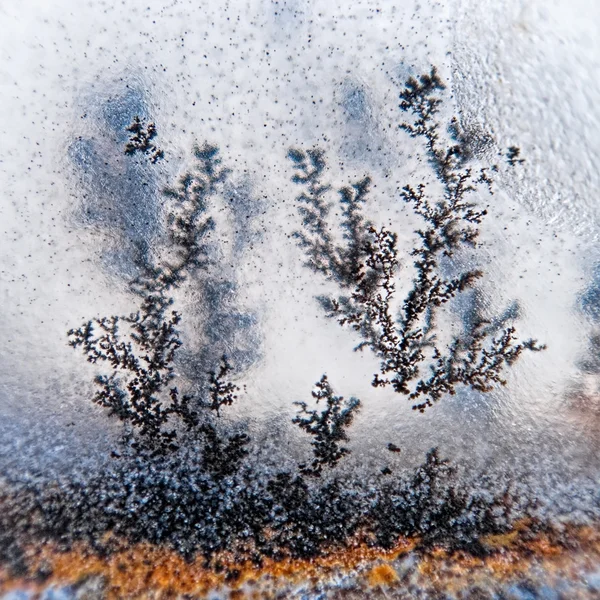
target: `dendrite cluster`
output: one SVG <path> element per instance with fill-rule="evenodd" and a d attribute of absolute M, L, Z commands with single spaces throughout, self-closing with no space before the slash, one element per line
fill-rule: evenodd
<path fill-rule="evenodd" d="M 476 544 L 478 536 L 506 531 L 518 516 L 517 497 L 494 481 L 477 480 L 477 489 L 466 490 L 455 469 L 432 449 L 421 466 L 398 475 L 387 465 L 366 482 L 342 478 L 340 472 L 325 481 L 317 478 L 347 455 L 348 432 L 362 402 L 337 396 L 325 374 L 312 391 L 315 408 L 302 401 L 292 422 L 311 437 L 312 459 L 292 470 L 258 470 L 242 459 L 255 450 L 245 432 L 217 418 L 236 401 L 240 389 L 231 379 L 233 367 L 226 355 L 191 392 L 176 384 L 176 356 L 182 345 L 179 328 L 183 317 L 174 308 L 174 290 L 212 268 L 210 203 L 228 178 L 214 146 L 195 147 L 196 167 L 181 177 L 177 186 L 166 191 L 166 243 L 161 258 L 145 257 L 129 289 L 137 300 L 137 309 L 129 315 L 95 318 L 68 332 L 70 345 L 81 350 L 89 362 L 107 369 L 97 376 L 94 401 L 125 424 L 132 451 L 84 481 L 26 482 L 11 495 L 1 499 L 0 536 L 6 549 L 0 549 L 0 561 L 20 563 L 24 555 L 13 531 L 37 540 L 56 539 L 67 545 L 85 540 L 103 553 L 113 534 L 132 542 L 166 543 L 187 557 L 202 552 L 211 561 L 219 551 L 240 551 L 240 561 L 290 556 L 309 558 L 360 535 L 390 547 L 402 536 L 417 536 L 424 545 L 444 543 L 455 547 Z M 322 149 L 291 149 L 288 156 L 297 168 L 292 180 L 303 188 L 298 200 L 303 227 L 295 233 L 310 268 L 339 286 L 337 295 L 319 298 L 328 314 L 360 336 L 359 349 L 370 349 L 381 361 L 372 383 L 409 396 L 420 412 L 462 384 L 483 393 L 504 382 L 503 373 L 526 350 L 542 350 L 534 340 L 518 341 L 507 314 L 488 323 L 475 309 L 463 333 L 442 336 L 439 313 L 453 298 L 476 285 L 483 273 L 474 268 L 449 277 L 447 265 L 462 249 L 475 247 L 485 213 L 469 200 L 481 184 L 491 189 L 490 169 L 472 170 L 473 148 L 455 118 L 448 124 L 449 142 L 444 144 L 438 117 L 443 85 L 434 68 L 429 75 L 409 80 L 400 96 L 400 109 L 412 117 L 399 127 L 424 141 L 428 159 L 442 189 L 437 195 L 423 183 L 403 187 L 399 195 L 425 223 L 416 233 L 418 241 L 410 253 L 415 273 L 411 289 L 400 303 L 395 296 L 400 260 L 396 233 L 384 227 L 377 227 L 364 216 L 372 182 L 368 176 L 338 190 L 343 235 L 333 233 L 329 195 L 332 188 L 324 182 L 325 160 Z M 134 134 L 125 152 L 156 153 L 154 124 L 144 127 L 138 117 L 128 130 Z M 511 147 L 506 159 L 513 167 L 520 162 L 518 147 Z M 389 442 L 386 449 L 397 454 L 401 448 Z"/>
<path fill-rule="evenodd" d="M 182 429 L 188 437 L 200 438 L 205 469 L 217 476 L 230 475 L 247 452 L 248 436 L 242 433 L 231 434 L 218 427 L 210 415 L 220 416 L 222 408 L 234 404 L 240 388 L 228 378 L 234 369 L 224 354 L 218 369 L 208 372 L 204 393 L 184 393 L 176 386 L 175 355 L 182 344 L 178 327 L 182 316 L 172 308 L 174 301 L 171 292 L 197 271 L 206 271 L 211 265 L 208 249 L 208 238 L 215 225 L 208 213 L 208 203 L 226 180 L 228 171 L 222 167 L 216 147 L 206 145 L 194 150 L 197 167 L 180 178 L 179 185 L 163 192 L 170 203 L 167 213 L 167 244 L 170 256 L 156 264 L 145 261 L 140 275 L 131 282 L 130 289 L 140 300 L 138 311 L 129 315 L 105 317 L 90 320 L 79 328 L 68 331 L 70 346 L 81 349 L 92 364 L 107 364 L 112 371 L 94 378 L 98 389 L 92 400 L 128 426 L 134 439 L 130 446 L 142 453 L 149 451 L 163 455 L 178 448 Z M 316 438 L 313 442 L 315 458 L 311 468 L 303 466 L 305 473 L 320 474 L 324 466 L 334 466 L 349 450 L 339 447 L 338 442 L 347 440 L 345 430 L 351 423 L 359 402 L 354 398 L 343 408 L 343 398 L 334 396 L 325 375 L 312 395 L 318 400 L 326 398 L 328 406 L 321 415 L 308 411 L 305 403 L 300 403 L 307 418 L 299 416 L 293 421 Z"/>
<path fill-rule="evenodd" d="M 399 315 L 394 307 L 399 260 L 396 234 L 384 227 L 378 229 L 362 215 L 371 182 L 368 177 L 338 191 L 344 241 L 338 244 L 331 232 L 330 205 L 327 199 L 330 187 L 322 181 L 325 168 L 324 151 L 292 149 L 288 156 L 297 168 L 292 180 L 304 188 L 298 199 L 303 228 L 295 234 L 305 252 L 307 266 L 335 282 L 341 288 L 339 296 L 319 298 L 330 317 L 336 318 L 340 325 L 352 327 L 362 337 L 358 349 L 369 348 L 380 360 L 380 371 L 373 378 L 373 386 L 389 386 L 415 401 L 413 408 L 421 412 L 446 394 L 455 394 L 458 385 L 464 385 L 481 392 L 491 391 L 494 383 L 504 385 L 503 373 L 525 350 L 538 351 L 544 348 L 532 339 L 518 342 L 513 326 L 499 330 L 481 317 L 468 329 L 444 344 L 437 337 L 437 319 L 440 309 L 459 294 L 474 286 L 484 273 L 475 268 L 450 277 L 444 274 L 441 263 L 463 248 L 476 246 L 479 233 L 478 226 L 487 213 L 470 201 L 470 196 L 482 183 L 491 189 L 490 169 L 482 168 L 476 171 L 468 166 L 473 153 L 455 118 L 449 123 L 450 145 L 442 143 L 437 117 L 442 100 L 438 93 L 445 88 L 434 68 L 431 73 L 408 81 L 400 96 L 400 109 L 411 114 L 412 120 L 399 125 L 413 137 L 423 138 L 429 161 L 442 187 L 441 195 L 433 196 L 424 183 L 403 187 L 399 195 L 424 220 L 424 226 L 416 232 L 419 241 L 410 252 L 416 273 L 412 287 L 401 304 Z M 422 372 L 429 365 L 429 374 Z"/>

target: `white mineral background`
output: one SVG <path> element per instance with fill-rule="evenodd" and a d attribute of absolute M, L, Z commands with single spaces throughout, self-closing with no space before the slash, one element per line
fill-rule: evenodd
<path fill-rule="evenodd" d="M 120 434 L 120 426 L 90 402 L 96 368 L 68 346 L 66 331 L 95 316 L 129 314 L 136 306 L 126 284 L 135 273 L 135 253 L 145 243 L 160 252 L 162 191 L 191 163 L 193 142 L 217 144 L 232 177 L 215 209 L 214 255 L 220 265 L 201 281 L 192 279 L 177 293 L 185 350 L 177 367 L 182 383 L 223 349 L 240 362 L 236 380 L 246 388 L 227 418 L 248 420 L 256 435 L 290 425 L 295 401 L 309 400 L 314 383 L 326 372 L 337 394 L 360 397 L 364 406 L 352 429 L 349 469 L 375 464 L 389 441 L 403 448 L 398 464 L 413 464 L 436 444 L 445 455 L 509 464 L 536 453 L 558 468 L 572 462 L 582 466 L 597 460 L 600 413 L 596 399 L 598 362 L 594 334 L 600 322 L 600 209 L 596 160 L 600 153 L 600 76 L 600 3 L 585 0 L 313 1 L 300 0 L 95 2 L 63 0 L 0 0 L 0 231 L 1 342 L 0 347 L 0 470 L 15 466 L 47 469 L 99 459 Z M 490 212 L 481 227 L 482 247 L 456 260 L 485 269 L 479 296 L 485 314 L 494 315 L 518 305 L 517 331 L 549 345 L 545 353 L 527 354 L 507 373 L 508 386 L 485 395 L 467 391 L 444 399 L 421 416 L 405 397 L 369 385 L 379 363 L 370 353 L 352 351 L 360 339 L 326 318 L 315 298 L 336 288 L 304 267 L 302 253 L 291 236 L 300 224 L 288 148 L 320 146 L 328 152 L 327 178 L 335 188 L 370 173 L 374 184 L 368 207 L 369 218 L 398 232 L 401 252 L 399 298 L 412 280 L 410 252 L 419 222 L 399 198 L 398 188 L 424 179 L 437 190 L 419 143 L 399 129 L 398 93 L 407 77 L 427 71 L 435 64 L 448 84 L 443 118 L 455 115 L 478 146 L 477 161 L 501 164 L 493 196 L 481 192 L 476 199 Z M 143 157 L 125 156 L 126 127 L 137 114 L 155 121 L 165 159 L 153 165 Z M 504 152 L 510 146 L 520 146 L 524 164 L 507 168 Z M 464 304 L 454 303 L 451 326 L 458 327 Z M 302 444 L 301 432 L 289 438 Z"/>

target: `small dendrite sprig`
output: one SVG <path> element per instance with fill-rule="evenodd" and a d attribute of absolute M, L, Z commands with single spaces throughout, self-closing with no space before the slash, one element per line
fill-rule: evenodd
<path fill-rule="evenodd" d="M 128 316 L 115 316 L 90 320 L 81 327 L 68 332 L 70 346 L 81 349 L 91 364 L 105 363 L 113 369 L 111 373 L 96 376 L 95 382 L 99 389 L 93 400 L 132 428 L 139 438 L 138 446 L 150 445 L 159 453 L 176 448 L 177 423 L 192 431 L 214 437 L 201 418 L 200 409 L 207 408 L 219 414 L 220 406 L 233 404 L 238 387 L 225 379 L 232 369 L 224 357 L 219 373 L 210 373 L 209 400 L 180 393 L 177 387 L 169 387 L 175 377 L 174 363 L 176 351 L 182 344 L 177 327 L 182 319 L 178 312 L 168 310 L 174 302 L 169 293 L 195 271 L 209 266 L 206 238 L 214 226 L 212 218 L 206 215 L 207 202 L 226 178 L 227 171 L 220 167 L 217 147 L 205 145 L 194 150 L 198 163 L 196 168 L 182 177 L 178 188 L 166 190 L 166 196 L 172 200 L 167 220 L 169 245 L 177 259 L 173 262 L 164 262 L 157 266 L 144 264 L 144 273 L 131 283 L 131 289 L 141 300 L 138 311 Z M 233 440 L 234 446 L 239 445 L 240 440 Z"/>
<path fill-rule="evenodd" d="M 209 372 L 209 387 L 208 391 L 209 399 L 208 407 L 219 415 L 221 406 L 230 406 L 237 398 L 236 392 L 241 389 L 232 382 L 225 379 L 228 374 L 232 371 L 232 367 L 228 361 L 226 355 L 222 355 L 221 362 L 218 373 L 214 371 Z"/>
<path fill-rule="evenodd" d="M 370 179 L 366 178 L 340 191 L 342 244 L 335 243 L 329 218 L 328 187 L 322 180 L 326 165 L 323 151 L 292 149 L 288 155 L 297 169 L 292 180 L 305 188 L 298 198 L 304 228 L 295 234 L 305 252 L 307 266 L 337 283 L 343 292 L 336 297 L 319 299 L 329 315 L 358 332 L 362 339 L 357 349 L 370 348 L 380 360 L 380 372 L 374 375 L 373 386 L 388 386 L 416 401 L 412 408 L 422 411 L 445 394 L 455 394 L 457 386 L 463 385 L 482 392 L 491 391 L 493 383 L 506 384 L 501 374 L 516 361 L 524 350 L 538 351 L 545 348 L 533 340 L 518 342 L 513 326 L 500 331 L 482 318 L 444 346 L 436 336 L 438 312 L 451 300 L 474 285 L 484 274 L 478 269 L 467 270 L 453 277 L 444 276 L 441 261 L 460 250 L 477 246 L 480 224 L 487 213 L 470 201 L 470 196 L 482 183 L 491 191 L 491 180 L 485 167 L 475 171 L 466 164 L 474 157 L 465 135 L 459 135 L 458 121 L 454 118 L 447 129 L 451 134 L 450 145 L 443 145 L 440 136 L 440 125 L 436 118 L 442 100 L 437 94 L 445 87 L 433 68 L 431 73 L 408 81 L 400 96 L 400 110 L 413 114 L 413 121 L 399 125 L 412 136 L 424 138 L 429 161 L 442 187 L 442 193 L 429 198 L 425 184 L 406 185 L 399 194 L 425 222 L 424 227 L 416 231 L 419 241 L 410 252 L 416 273 L 412 287 L 401 304 L 399 316 L 393 306 L 396 288 L 395 283 L 399 264 L 396 234 L 383 227 L 377 230 L 362 214 L 369 190 Z M 429 366 L 430 377 L 422 376 L 422 368 Z"/>
<path fill-rule="evenodd" d="M 150 161 L 154 164 L 160 159 L 164 158 L 164 152 L 157 147 L 152 141 L 156 137 L 157 133 L 155 123 L 151 122 L 145 125 L 138 116 L 135 116 L 133 122 L 125 129 L 132 134 L 125 147 L 125 154 L 132 155 L 139 151 L 150 156 Z"/>
<path fill-rule="evenodd" d="M 247 447 L 250 440 L 249 436 L 244 433 L 237 433 L 230 435 L 224 435 L 218 432 L 216 427 L 212 424 L 206 423 L 200 427 L 203 438 L 203 464 L 207 471 L 212 472 L 215 477 L 220 478 L 231 475 L 236 471 L 241 460 L 249 454 Z"/>
<path fill-rule="evenodd" d="M 314 438 L 312 443 L 314 459 L 309 465 L 303 464 L 299 466 L 302 473 L 319 477 L 324 467 L 333 467 L 346 455 L 350 452 L 347 448 L 340 446 L 341 442 L 348 441 L 346 430 L 352 423 L 356 413 L 360 406 L 360 401 L 354 397 L 346 401 L 340 396 L 335 396 L 326 375 L 323 375 L 312 394 L 318 404 L 323 399 L 327 405 L 320 413 L 316 410 L 309 410 L 306 402 L 294 402 L 300 407 L 299 413 L 292 421 Z"/>
<path fill-rule="evenodd" d="M 321 178 L 326 166 L 323 150 L 311 149 L 305 152 L 299 149 L 291 149 L 287 154 L 298 169 L 291 180 L 306 187 L 297 199 L 300 204 L 298 209 L 303 219 L 304 229 L 294 232 L 300 246 L 305 249 L 307 266 L 314 270 L 334 279 L 345 286 L 351 285 L 360 274 L 363 247 L 369 238 L 370 223 L 364 221 L 361 208 L 367 197 L 371 181 L 368 177 L 348 187 L 341 188 L 339 192 L 342 211 L 345 245 L 336 245 L 329 230 L 331 226 L 328 220 L 331 205 L 326 199 L 326 194 L 331 188 L 323 183 Z"/>

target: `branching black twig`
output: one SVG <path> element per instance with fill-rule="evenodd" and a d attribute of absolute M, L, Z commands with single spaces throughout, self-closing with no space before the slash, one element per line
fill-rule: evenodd
<path fill-rule="evenodd" d="M 307 260 L 306 264 L 312 269 L 334 279 L 345 286 L 350 285 L 360 273 L 362 248 L 368 237 L 365 230 L 370 227 L 370 223 L 364 221 L 360 206 L 365 202 L 371 181 L 368 177 L 352 185 L 339 189 L 344 231 L 344 237 L 347 241 L 346 246 L 336 246 L 329 231 L 330 225 L 328 221 L 330 206 L 325 200 L 325 194 L 330 190 L 330 186 L 323 184 L 321 178 L 326 165 L 324 158 L 324 152 L 318 149 L 311 149 L 305 152 L 297 149 L 290 149 L 288 156 L 294 163 L 298 171 L 291 179 L 296 183 L 306 186 L 306 191 L 301 193 L 297 200 L 301 203 L 299 211 L 303 219 L 304 230 L 295 231 L 294 235 L 299 241 L 299 245 L 305 249 Z"/>
<path fill-rule="evenodd" d="M 240 390 L 238 386 L 224 378 L 233 370 L 225 355 L 222 355 L 221 362 L 218 373 L 212 370 L 209 374 L 209 380 L 210 386 L 208 391 L 209 397 L 209 402 L 208 407 L 219 415 L 221 406 L 230 406 L 237 398 L 236 392 Z"/>
<path fill-rule="evenodd" d="M 94 381 L 99 388 L 92 400 L 136 429 L 144 439 L 154 439 L 163 448 L 174 448 L 175 430 L 164 428 L 177 408 L 165 405 L 160 396 L 175 376 L 173 365 L 174 356 L 181 343 L 176 327 L 180 321 L 180 315 L 172 310 L 169 316 L 164 315 L 171 302 L 165 301 L 152 312 L 139 312 L 126 317 L 103 318 L 90 321 L 80 328 L 68 332 L 70 345 L 75 348 L 81 346 L 90 363 L 105 362 L 113 369 L 111 375 L 98 375 Z M 119 329 L 122 323 L 129 331 L 125 337 Z"/>
<path fill-rule="evenodd" d="M 314 438 L 312 442 L 314 459 L 309 465 L 304 464 L 300 465 L 300 471 L 306 475 L 320 476 L 324 467 L 333 467 L 346 455 L 350 452 L 347 448 L 340 446 L 340 442 L 348 441 L 346 430 L 351 425 L 360 405 L 360 401 L 356 398 L 351 398 L 345 402 L 342 396 L 335 396 L 327 377 L 323 375 L 312 394 L 318 404 L 323 399 L 327 404 L 320 413 L 316 410 L 310 410 L 305 402 L 295 402 L 300 408 L 299 413 L 292 421 Z"/>
<path fill-rule="evenodd" d="M 399 264 L 396 234 L 383 227 L 377 230 L 362 214 L 371 179 L 367 178 L 339 191 L 344 244 L 336 244 L 328 218 L 330 209 L 325 196 L 330 187 L 321 180 L 326 166 L 323 151 L 292 149 L 288 155 L 297 170 L 292 180 L 306 188 L 298 198 L 304 229 L 295 234 L 305 252 L 308 267 L 334 281 L 340 286 L 342 293 L 335 298 L 319 298 L 329 315 L 358 332 L 362 339 L 357 349 L 370 348 L 381 361 L 380 372 L 374 375 L 373 386 L 388 386 L 416 401 L 413 408 L 422 411 L 445 394 L 455 394 L 457 386 L 463 385 L 482 392 L 490 392 L 493 383 L 504 384 L 503 370 L 514 363 L 524 350 L 538 351 L 544 348 L 533 340 L 518 342 L 513 327 L 506 327 L 496 338 L 483 319 L 444 346 L 436 334 L 438 312 L 451 300 L 474 285 L 484 274 L 478 269 L 470 269 L 450 278 L 443 274 L 441 261 L 454 256 L 457 251 L 477 246 L 480 225 L 487 212 L 469 200 L 480 184 L 491 188 L 492 181 L 486 168 L 475 171 L 467 165 L 473 154 L 455 119 L 450 123 L 451 144 L 443 145 L 437 116 L 442 100 L 438 93 L 445 88 L 434 67 L 431 73 L 408 81 L 400 96 L 400 109 L 413 115 L 412 121 L 399 125 L 413 137 L 424 139 L 429 160 L 442 186 L 443 193 L 435 199 L 429 197 L 425 184 L 403 187 L 399 196 L 424 220 L 424 226 L 416 232 L 419 242 L 410 252 L 416 273 L 412 287 L 402 303 L 399 316 L 393 306 L 396 276 Z M 423 365 L 429 365 L 430 377 L 422 375 Z"/>
<path fill-rule="evenodd" d="M 247 447 L 250 440 L 249 435 L 242 433 L 237 433 L 230 435 L 222 435 L 213 424 L 207 423 L 202 425 L 200 429 L 203 437 L 203 464 L 205 469 L 216 477 L 220 478 L 232 475 L 236 470 L 241 460 L 249 453 Z"/>
<path fill-rule="evenodd" d="M 180 179 L 177 187 L 164 190 L 164 196 L 172 201 L 167 217 L 168 239 L 169 247 L 174 255 L 174 260 L 164 261 L 158 266 L 146 265 L 144 274 L 133 282 L 132 287 L 143 296 L 154 293 L 165 293 L 178 286 L 191 274 L 198 270 L 205 270 L 209 265 L 207 241 L 214 226 L 214 221 L 207 213 L 207 202 L 218 190 L 229 174 L 229 170 L 222 167 L 217 147 L 206 144 L 203 147 L 194 147 L 194 154 L 197 161 L 196 168 L 185 173 Z"/>
<path fill-rule="evenodd" d="M 210 373 L 209 401 L 181 392 L 175 387 L 169 387 L 175 377 L 174 362 L 176 351 L 182 344 L 177 327 L 181 320 L 180 314 L 169 310 L 174 300 L 169 294 L 172 289 L 181 285 L 188 275 L 209 266 L 207 238 L 214 225 L 212 218 L 207 215 L 207 203 L 229 172 L 221 167 L 217 147 L 205 145 L 194 149 L 197 168 L 183 176 L 177 188 L 166 190 L 165 195 L 172 200 L 167 222 L 169 243 L 176 259 L 156 266 L 145 264 L 143 274 L 132 282 L 131 289 L 141 300 L 140 308 L 135 314 L 90 320 L 81 327 L 68 332 L 70 345 L 75 348 L 80 347 L 91 364 L 107 363 L 112 369 L 112 373 L 99 375 L 94 379 L 99 389 L 92 400 L 132 428 L 140 439 L 133 446 L 150 445 L 159 452 L 176 449 L 177 421 L 189 431 L 196 430 L 212 439 L 214 432 L 209 425 L 203 424 L 199 410 L 204 407 L 215 411 L 218 417 L 220 406 L 233 404 L 238 387 L 225 379 L 232 369 L 224 356 L 219 373 Z M 238 454 L 240 441 L 232 440 Z M 214 440 L 206 447 L 215 448 Z"/>

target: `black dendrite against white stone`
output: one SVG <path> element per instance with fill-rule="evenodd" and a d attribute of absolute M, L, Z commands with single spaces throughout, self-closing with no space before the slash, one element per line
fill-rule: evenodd
<path fill-rule="evenodd" d="M 176 350 L 181 344 L 177 327 L 181 317 L 175 311 L 165 314 L 170 302 L 163 298 L 151 305 L 145 304 L 140 311 L 129 316 L 116 316 L 99 318 L 89 321 L 79 329 L 69 331 L 69 344 L 73 347 L 81 347 L 89 362 L 95 364 L 106 363 L 113 371 L 109 374 L 98 374 L 95 379 L 98 390 L 92 399 L 95 403 L 108 409 L 109 413 L 135 429 L 143 439 L 156 441 L 163 448 L 173 446 L 176 435 L 174 429 L 166 427 L 177 410 L 175 405 L 166 405 L 162 397 L 168 394 L 167 388 L 175 376 L 173 362 Z"/>
<path fill-rule="evenodd" d="M 160 452 L 177 449 L 177 428 L 206 435 L 208 451 L 215 454 L 214 429 L 202 416 L 213 410 L 218 416 L 221 406 L 233 404 L 238 387 L 226 380 L 232 368 L 224 355 L 219 373 L 210 373 L 209 399 L 183 393 L 172 383 L 176 376 L 174 366 L 175 354 L 182 344 L 178 327 L 182 316 L 171 308 L 174 302 L 171 292 L 198 270 L 206 270 L 210 264 L 208 256 L 208 237 L 215 225 L 208 213 L 208 202 L 226 179 L 228 170 L 221 168 L 217 147 L 206 145 L 194 149 L 197 167 L 184 175 L 176 188 L 166 190 L 165 194 L 170 202 L 167 221 L 168 241 L 171 258 L 156 265 L 145 263 L 142 274 L 131 282 L 131 290 L 140 300 L 138 311 L 129 315 L 105 317 L 89 320 L 82 327 L 68 331 L 70 346 L 81 349 L 90 363 L 110 366 L 110 373 L 97 375 L 95 382 L 98 388 L 93 400 L 130 427 L 135 438 L 134 447 L 149 446 Z"/>
<path fill-rule="evenodd" d="M 442 186 L 442 194 L 433 194 L 424 183 L 403 187 L 399 195 L 425 223 L 417 232 L 418 242 L 410 251 L 415 271 L 412 287 L 402 302 L 399 314 L 394 305 L 399 260 L 396 234 L 384 227 L 378 229 L 364 217 L 363 212 L 371 181 L 368 177 L 338 191 L 341 211 L 342 243 L 337 243 L 333 234 L 328 197 L 330 187 L 322 180 L 326 165 L 323 150 L 291 149 L 288 154 L 296 169 L 292 180 L 304 188 L 297 200 L 303 226 L 295 235 L 304 251 L 308 267 L 336 283 L 340 289 L 339 296 L 318 298 L 329 315 L 337 319 L 340 325 L 352 327 L 362 338 L 356 349 L 370 348 L 380 360 L 380 369 L 371 383 L 376 387 L 390 387 L 414 401 L 413 408 L 422 411 L 447 394 L 453 395 L 461 384 L 481 392 L 490 392 L 495 384 L 505 385 L 504 370 L 512 365 L 525 350 L 538 351 L 545 348 L 532 339 L 519 342 L 513 326 L 498 331 L 485 319 L 478 319 L 471 327 L 444 344 L 439 340 L 437 319 L 440 309 L 459 294 L 473 287 L 484 274 L 479 269 L 470 269 L 450 278 L 442 273 L 441 262 L 460 250 L 476 247 L 481 223 L 487 213 L 471 201 L 470 196 L 482 184 L 491 191 L 490 171 L 498 170 L 496 166 L 475 170 L 469 165 L 474 153 L 454 118 L 446 129 L 452 134 L 448 145 L 442 141 L 437 117 L 442 100 L 439 94 L 445 88 L 434 67 L 431 73 L 408 81 L 400 96 L 400 109 L 413 117 L 399 126 L 412 136 L 424 140 L 429 163 Z"/>
<path fill-rule="evenodd" d="M 360 401 L 356 398 L 351 398 L 347 400 L 340 396 L 335 395 L 326 375 L 321 378 L 316 384 L 312 394 L 317 404 L 324 402 L 325 406 L 321 411 L 310 409 L 305 402 L 295 402 L 300 408 L 293 422 L 313 437 L 312 445 L 314 458 L 309 465 L 304 464 L 300 465 L 300 471 L 305 474 L 319 476 L 324 467 L 333 467 L 346 455 L 351 451 L 339 444 L 348 441 L 347 431 L 360 407 Z"/>

